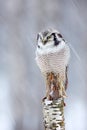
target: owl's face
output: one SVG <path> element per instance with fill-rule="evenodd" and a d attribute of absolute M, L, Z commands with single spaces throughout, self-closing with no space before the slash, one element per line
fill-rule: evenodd
<path fill-rule="evenodd" d="M 37 37 L 37 49 L 40 51 L 42 51 L 50 49 L 57 48 L 61 49 L 61 47 L 65 45 L 65 41 L 62 36 L 59 32 L 55 30 L 50 29 L 48 30 L 47 30 L 38 34 Z"/>

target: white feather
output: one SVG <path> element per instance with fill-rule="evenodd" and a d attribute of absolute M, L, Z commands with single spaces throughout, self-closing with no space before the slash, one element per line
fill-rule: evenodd
<path fill-rule="evenodd" d="M 62 50 L 60 49 L 63 49 L 65 47 L 66 43 L 62 40 L 60 44 L 56 46 L 54 46 L 54 42 L 52 41 L 49 43 L 45 45 L 44 45 L 40 42 L 37 44 L 41 47 L 39 49 L 37 46 L 36 53 L 43 54 L 47 54 L 51 52 L 56 52 L 57 51 L 58 52 Z"/>

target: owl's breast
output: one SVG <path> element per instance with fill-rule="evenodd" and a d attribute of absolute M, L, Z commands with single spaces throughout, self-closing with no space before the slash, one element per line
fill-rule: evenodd
<path fill-rule="evenodd" d="M 68 46 L 66 45 L 64 48 L 59 51 L 55 50 L 55 51 L 44 54 L 39 54 L 37 51 L 36 60 L 38 65 L 42 73 L 45 74 L 49 72 L 60 73 L 65 73 L 65 69 L 68 63 L 70 55 L 70 51 Z"/>

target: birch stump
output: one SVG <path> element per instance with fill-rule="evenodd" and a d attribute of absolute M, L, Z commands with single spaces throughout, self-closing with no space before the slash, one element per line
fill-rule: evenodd
<path fill-rule="evenodd" d="M 64 97 L 66 97 L 66 95 L 62 81 L 62 79 L 60 79 L 59 75 L 54 75 L 54 73 L 50 72 L 52 73 L 48 73 L 47 76 L 47 86 L 49 86 L 49 90 L 46 91 L 48 91 L 47 93 L 47 97 L 43 99 L 42 104 L 43 104 L 43 108 L 44 124 L 45 130 L 65 130 L 64 115 L 64 108 L 65 104 L 64 101 Z"/>
<path fill-rule="evenodd" d="M 51 32 L 54 33 L 62 38 L 61 43 L 56 47 L 52 48 L 52 47 L 46 50 L 46 47 L 44 51 L 44 49 L 39 50 L 37 47 L 36 54 L 36 60 L 37 64 L 39 67 L 44 77 L 46 85 L 46 97 L 42 99 L 44 123 L 45 130 L 65 130 L 64 115 L 64 105 L 65 107 L 64 99 L 66 96 L 66 91 L 68 80 L 67 75 L 67 71 L 68 63 L 70 55 L 70 50 L 68 46 L 65 42 L 61 35 L 56 31 Z M 41 35 L 40 38 L 41 40 Z M 39 47 L 40 49 L 40 46 Z"/>

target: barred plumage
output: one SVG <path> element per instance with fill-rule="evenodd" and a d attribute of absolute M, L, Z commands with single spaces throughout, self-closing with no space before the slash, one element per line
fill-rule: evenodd
<path fill-rule="evenodd" d="M 43 33 L 38 34 L 40 35 L 40 39 L 38 39 L 38 43 L 40 47 L 38 48 L 37 46 L 36 54 L 36 58 L 37 64 L 39 67 L 45 78 L 46 80 L 47 74 L 48 73 L 52 72 L 56 75 L 60 74 L 59 75 L 60 80 L 62 79 L 63 84 L 64 88 L 63 90 L 67 88 L 67 68 L 69 60 L 70 54 L 70 50 L 68 46 L 65 42 L 64 39 L 60 33 L 54 30 L 48 30 Z M 49 95 L 51 92 L 51 86 L 48 86 L 47 84 L 46 89 L 46 96 L 50 96 Z M 56 44 L 56 45 L 55 44 L 55 40 L 56 38 L 56 42 L 58 41 L 58 46 L 57 43 Z M 65 96 L 65 91 L 64 93 L 63 91 L 64 95 L 61 96 Z M 50 38 L 52 40 L 47 40 Z M 48 43 L 43 43 L 45 41 Z"/>

